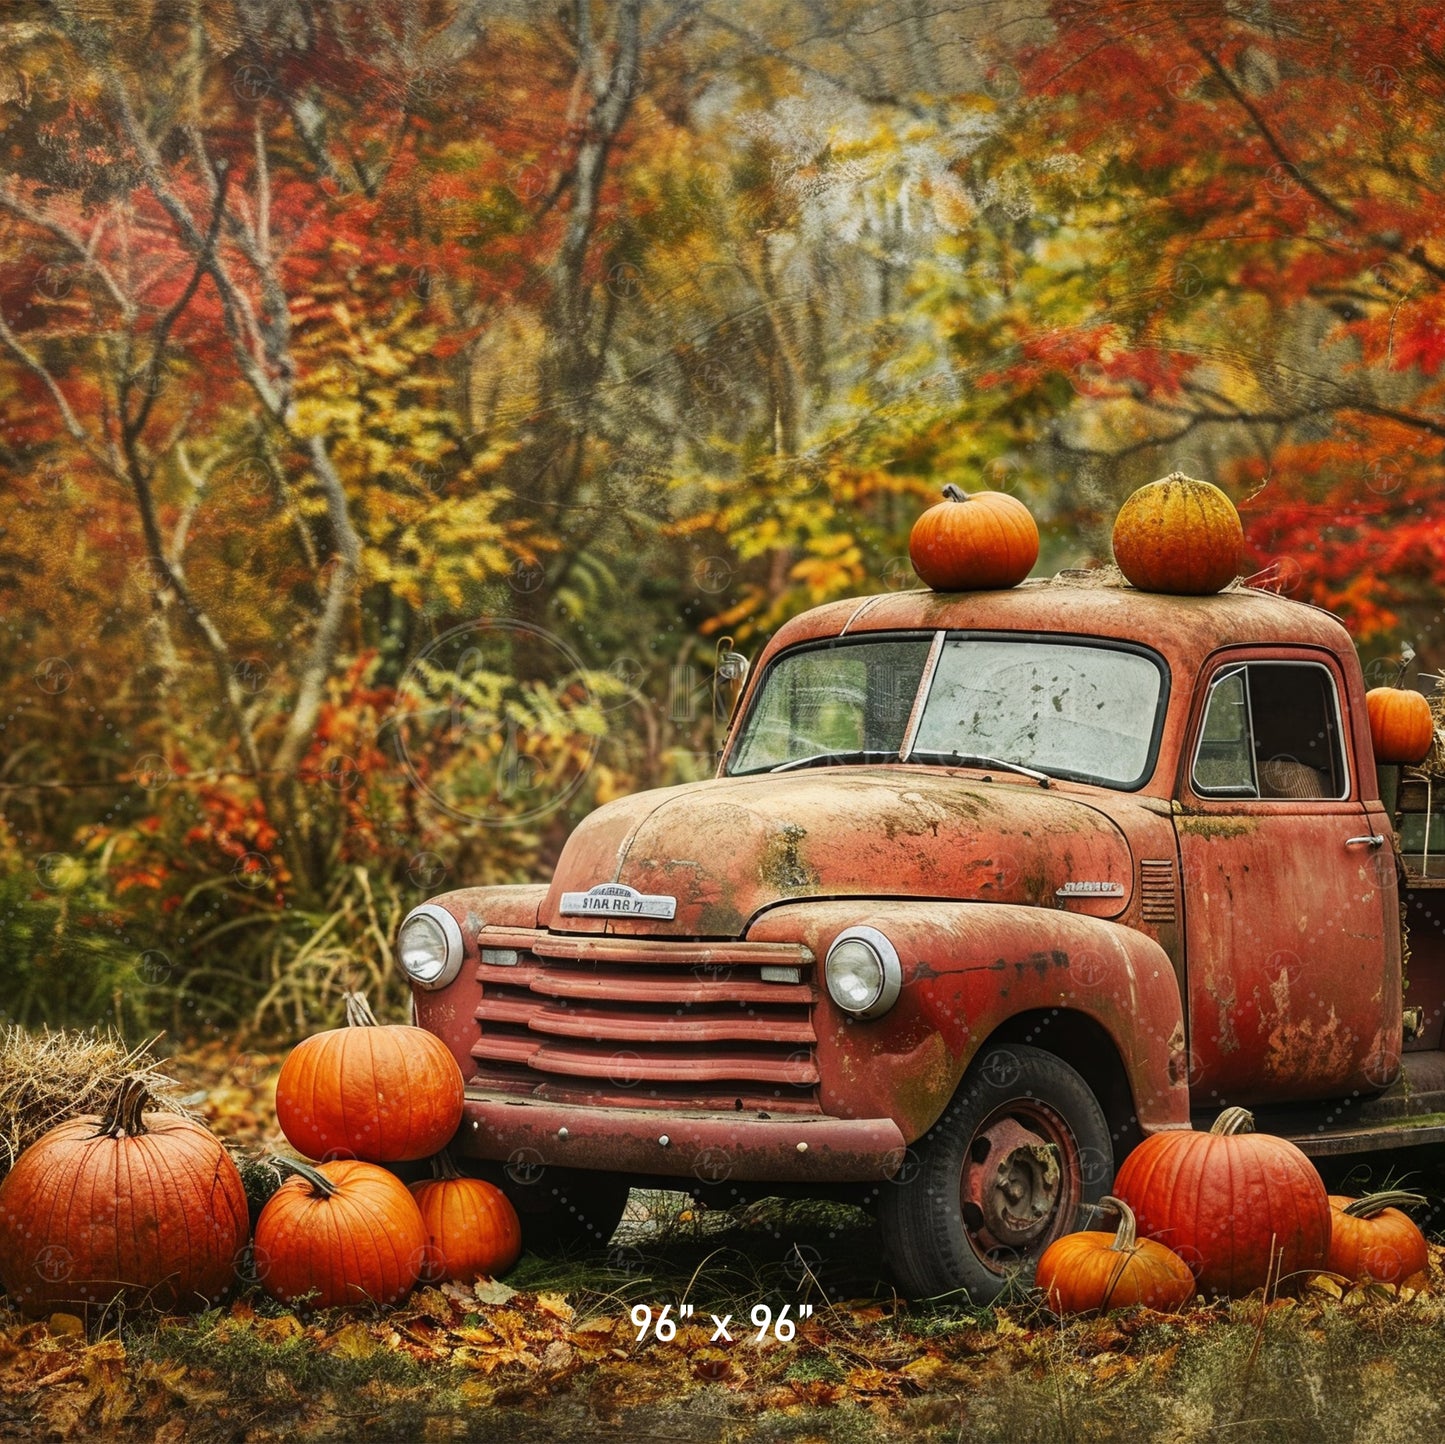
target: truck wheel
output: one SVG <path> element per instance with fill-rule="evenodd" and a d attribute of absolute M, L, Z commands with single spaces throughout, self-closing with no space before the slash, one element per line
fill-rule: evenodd
<path fill-rule="evenodd" d="M 993 1301 L 1011 1281 L 1030 1283 L 1039 1256 L 1053 1239 L 1080 1226 L 1079 1207 L 1105 1196 L 1113 1179 L 1114 1163 L 1108 1123 L 1089 1086 L 1075 1069 L 1044 1050 L 1022 1045 L 992 1047 L 972 1064 L 942 1117 L 911 1151 L 900 1174 L 883 1191 L 878 1210 L 887 1259 L 900 1291 L 915 1299 L 964 1290 L 977 1305 Z"/>
<path fill-rule="evenodd" d="M 548 1167 L 529 1168 L 524 1162 L 507 1166 L 473 1159 L 460 1161 L 465 1172 L 499 1186 L 517 1210 L 521 1224 L 523 1246 L 529 1252 L 546 1255 L 577 1253 L 605 1248 L 622 1217 L 630 1191 L 627 1181 L 619 1175 L 589 1170 Z"/>

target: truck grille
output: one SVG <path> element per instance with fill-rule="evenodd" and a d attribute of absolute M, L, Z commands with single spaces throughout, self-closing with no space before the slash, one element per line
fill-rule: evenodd
<path fill-rule="evenodd" d="M 568 936 L 541 931 L 483 927 L 478 933 L 481 998 L 475 1012 L 480 1034 L 470 1051 L 478 1070 L 471 1083 L 533 1097 L 598 1104 L 817 1113 L 813 955 L 802 945 L 736 942 L 716 943 L 600 935 Z M 769 981 L 764 973 L 787 968 L 797 980 Z"/>

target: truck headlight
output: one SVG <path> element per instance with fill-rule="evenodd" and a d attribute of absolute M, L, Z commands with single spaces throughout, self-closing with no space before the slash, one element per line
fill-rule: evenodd
<path fill-rule="evenodd" d="M 396 950 L 398 961 L 411 982 L 424 989 L 433 990 L 445 987 L 458 975 L 463 957 L 464 947 L 460 926 L 447 910 L 433 904 L 422 904 L 409 913 L 398 931 Z"/>
<path fill-rule="evenodd" d="M 857 926 L 840 933 L 828 951 L 825 963 L 825 978 L 829 995 L 838 1007 L 859 1018 L 876 1017 L 888 1011 L 896 1001 L 901 990 L 902 968 L 896 949 L 882 933 L 871 927 Z"/>

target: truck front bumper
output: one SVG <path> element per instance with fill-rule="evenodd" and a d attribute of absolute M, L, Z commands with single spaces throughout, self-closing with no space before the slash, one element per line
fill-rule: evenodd
<path fill-rule="evenodd" d="M 644 1176 L 664 1175 L 719 1185 L 731 1178 L 750 1181 L 806 1183 L 867 1182 L 891 1178 L 903 1164 L 906 1139 L 892 1118 L 848 1119 L 792 1114 L 764 1117 L 753 1114 L 596 1107 L 527 1100 L 468 1088 L 463 1121 L 454 1146 L 463 1155 L 500 1161 L 522 1173 L 548 1166 L 584 1168 Z"/>

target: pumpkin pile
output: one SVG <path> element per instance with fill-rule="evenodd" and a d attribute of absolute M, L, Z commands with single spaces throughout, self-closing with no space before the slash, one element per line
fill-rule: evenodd
<path fill-rule="evenodd" d="M 493 1275 L 513 1266 L 521 1250 L 520 1224 L 510 1200 L 490 1182 L 462 1177 L 445 1151 L 462 1120 L 464 1081 L 453 1055 L 435 1035 L 411 1025 L 380 1025 L 361 993 L 346 994 L 346 1025 L 305 1038 L 285 1059 L 276 1087 L 277 1119 L 289 1143 L 321 1166 L 291 1165 L 294 1175 L 267 1201 L 256 1224 L 256 1271 L 267 1291 L 286 1303 L 307 1299 L 324 1306 L 400 1299 L 418 1282 Z M 382 1165 L 415 1161 L 432 1157 L 435 1179 L 408 1187 Z"/>
<path fill-rule="evenodd" d="M 420 1028 L 380 1025 L 361 994 L 347 995 L 347 1026 L 314 1035 L 292 1050 L 278 1080 L 276 1112 L 289 1141 L 319 1164 L 274 1157 L 271 1167 L 290 1174 L 261 1206 L 252 1240 L 246 1186 L 228 1151 L 203 1125 L 177 1113 L 153 1111 L 144 1073 L 128 1074 L 103 1112 L 61 1122 L 26 1148 L 0 1186 L 0 1282 L 12 1303 L 30 1316 L 125 1306 L 187 1311 L 213 1305 L 245 1271 L 247 1244 L 256 1280 L 277 1300 L 325 1307 L 396 1303 L 418 1282 L 495 1275 L 513 1266 L 521 1250 L 520 1222 L 510 1200 L 493 1184 L 462 1176 L 445 1150 L 462 1119 L 463 1081 L 457 1064 L 441 1041 Z M 384 1165 L 431 1157 L 434 1178 L 408 1186 Z"/>
<path fill-rule="evenodd" d="M 1122 1217 L 1116 1234 L 1084 1231 L 1058 1238 L 1041 1257 L 1035 1279 L 1059 1314 L 1096 1313 L 1137 1303 L 1162 1311 L 1175 1311 L 1196 1292 L 1227 1297 L 1287 1288 L 1314 1274 L 1332 1274 L 1348 1283 L 1374 1282 L 1424 1287 L 1428 1261 L 1425 1236 L 1400 1209 L 1425 1202 L 1418 1194 L 1383 1192 L 1358 1200 L 1329 1195 L 1309 1158 L 1287 1140 L 1253 1132 L 1253 1118 L 1244 1108 L 1228 1108 L 1208 1132 L 1182 1131 L 1153 1134 L 1127 1156 L 1114 1182 L 1117 1196 L 1100 1201 Z"/>
<path fill-rule="evenodd" d="M 1211 484 L 1176 472 L 1138 489 L 1125 501 L 1116 518 L 1112 536 L 1115 559 L 1126 579 L 1140 590 L 1183 595 L 1205 595 L 1218 592 L 1236 577 L 1244 535 L 1238 512 L 1226 493 Z"/>

